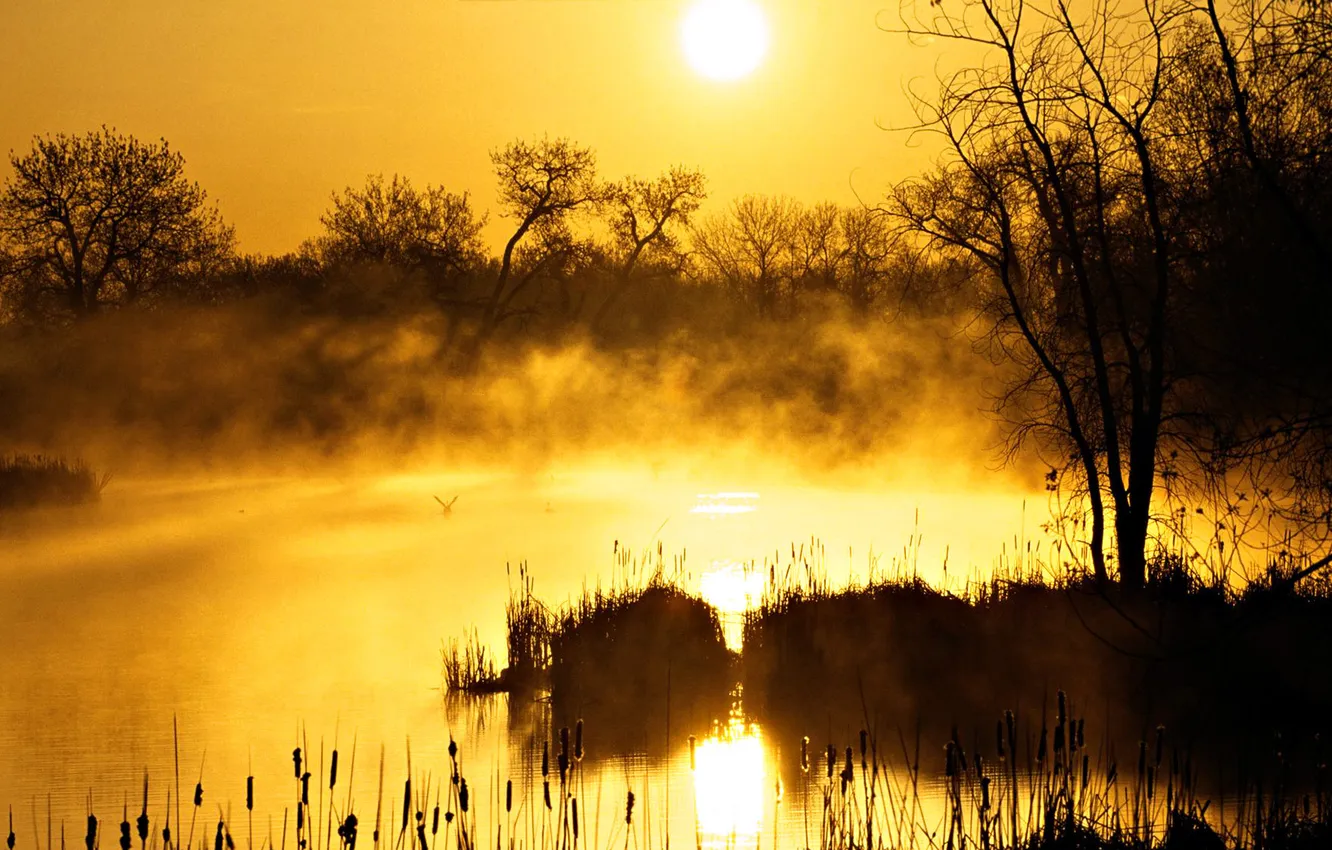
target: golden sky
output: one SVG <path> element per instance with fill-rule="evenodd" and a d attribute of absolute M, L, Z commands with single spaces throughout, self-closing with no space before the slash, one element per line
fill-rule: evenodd
<path fill-rule="evenodd" d="M 0 149 L 25 151 L 35 133 L 84 131 L 105 123 L 142 138 L 165 137 L 186 156 L 190 175 L 204 186 L 237 228 L 243 251 L 287 251 L 315 232 L 330 193 L 377 171 L 470 192 L 482 210 L 495 206 L 488 151 L 516 137 L 567 136 L 596 149 L 603 177 L 657 173 L 674 162 L 703 168 L 715 203 L 745 192 L 785 193 L 805 201 L 875 199 L 889 179 L 923 163 L 923 150 L 877 125 L 903 123 L 911 117 L 903 87 L 912 79 L 930 89 L 938 50 L 914 47 L 875 26 L 896 22 L 896 0 L 761 0 L 771 25 L 770 48 L 760 69 L 738 81 L 721 83 L 701 78 L 686 64 L 678 35 L 687 0 L 14 0 L 0 36 Z"/>

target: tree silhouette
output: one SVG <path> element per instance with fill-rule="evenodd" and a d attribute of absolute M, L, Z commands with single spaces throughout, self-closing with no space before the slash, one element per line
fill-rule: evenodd
<path fill-rule="evenodd" d="M 675 227 L 688 227 L 692 217 L 706 196 L 706 182 L 702 172 L 677 166 L 652 180 L 630 177 L 605 187 L 602 198 L 609 219 L 612 238 L 607 248 L 613 269 L 612 289 L 590 321 L 593 329 L 600 326 L 613 306 L 631 286 L 636 271 L 647 262 L 664 263 L 668 268 L 679 269 L 681 253 L 679 237 L 675 232 Z"/>
<path fill-rule="evenodd" d="M 457 274 L 469 271 L 484 261 L 484 247 L 480 234 L 487 217 L 475 213 L 466 194 L 451 193 L 442 187 L 428 185 L 418 191 L 407 178 L 395 175 L 387 183 L 382 175 L 369 175 L 363 188 L 346 187 L 343 192 L 332 196 L 332 206 L 320 219 L 327 233 L 315 242 L 325 263 L 338 264 L 374 263 L 446 274 Z"/>
<path fill-rule="evenodd" d="M 106 128 L 80 136 L 59 135 L 36 139 L 27 155 L 10 154 L 13 173 L 0 194 L 0 238 L 5 245 L 7 276 L 28 288 L 35 301 L 53 293 L 75 317 L 87 317 L 107 305 L 133 303 L 151 293 L 186 280 L 207 277 L 231 254 L 234 236 L 213 207 L 207 205 L 205 191 L 184 176 L 184 159 L 164 142 L 144 143 Z"/>
<path fill-rule="evenodd" d="M 480 326 L 473 343 L 473 356 L 503 320 L 511 316 L 515 299 L 537 279 L 557 257 L 528 256 L 523 273 L 514 276 L 518 248 L 529 234 L 544 235 L 537 244 L 559 249 L 570 244 L 567 239 L 558 238 L 570 213 L 596 202 L 602 197 L 603 188 L 596 179 L 596 161 L 593 152 L 566 139 L 545 139 L 534 143 L 518 140 L 490 153 L 499 183 L 499 200 L 505 215 L 518 223 L 503 250 L 497 275 L 488 298 L 484 301 Z"/>

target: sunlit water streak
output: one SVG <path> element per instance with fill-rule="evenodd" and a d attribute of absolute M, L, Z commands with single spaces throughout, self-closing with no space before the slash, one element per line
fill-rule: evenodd
<path fill-rule="evenodd" d="M 754 474 L 736 488 L 734 477 L 690 471 L 585 467 L 518 474 L 485 469 L 375 478 L 117 480 L 95 509 L 0 518 L 0 805 L 14 803 L 20 834 L 44 819 L 47 795 L 56 823 L 80 824 L 90 788 L 96 809 L 116 817 L 122 801 L 136 799 L 147 767 L 155 807 L 176 787 L 172 719 L 179 720 L 180 785 L 187 797 L 202 772 L 207 812 L 244 800 L 245 778 L 253 769 L 257 835 L 267 836 L 270 813 L 276 838 L 290 800 L 290 754 L 303 727 L 309 752 L 341 750 L 343 775 L 350 776 L 352 741 L 356 741 L 355 795 L 361 811 L 371 806 L 381 742 L 385 747 L 387 786 L 401 789 L 409 735 L 414 766 L 444 775 L 450 736 L 459 741 L 482 796 L 533 755 L 520 746 L 526 723 L 495 702 L 446 711 L 439 689 L 439 642 L 475 626 L 483 642 L 503 646 L 503 607 L 512 581 L 504 565 L 529 561 L 541 596 L 559 602 L 610 570 L 612 540 L 638 550 L 661 540 L 669 551 L 688 551 L 687 578 L 722 610 L 729 640 L 738 641 L 738 619 L 762 581 L 752 566 L 793 541 L 816 537 L 845 558 L 828 559 L 833 582 L 865 570 L 863 552 L 901 547 L 921 510 L 924 570 L 941 561 L 944 544 L 952 545 L 952 560 L 985 565 L 1018 524 L 1022 495 L 1009 492 L 901 493 L 821 487 Z M 684 739 L 677 735 L 669 754 L 628 764 L 596 756 L 607 812 L 622 805 L 626 778 L 639 788 L 641 812 L 658 810 L 671 798 L 671 832 L 692 841 L 694 786 Z M 714 501 L 762 508 L 743 512 L 694 512 L 700 492 L 722 496 Z M 433 499 L 460 497 L 449 517 Z M 766 777 L 776 753 L 764 746 Z"/>

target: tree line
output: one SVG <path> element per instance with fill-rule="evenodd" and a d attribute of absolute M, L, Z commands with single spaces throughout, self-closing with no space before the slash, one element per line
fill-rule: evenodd
<path fill-rule="evenodd" d="M 0 202 L 5 309 L 12 315 L 65 320 L 168 297 L 221 298 L 285 288 L 311 297 L 362 296 L 377 279 L 394 300 L 406 292 L 445 311 L 457 349 L 474 358 L 502 328 L 564 323 L 603 328 L 631 295 L 664 285 L 671 294 L 714 292 L 766 319 L 797 315 L 810 298 L 836 298 L 861 315 L 890 315 L 906 305 L 966 314 L 977 346 L 1001 367 L 993 410 L 1007 422 L 1011 452 L 1035 450 L 1047 463 L 1059 527 L 1098 584 L 1140 588 L 1152 581 L 1150 555 L 1204 503 L 1210 565 L 1225 570 L 1252 531 L 1264 534 L 1286 585 L 1332 562 L 1332 359 L 1325 350 L 1332 302 L 1332 5 L 1285 0 L 1219 9 L 1213 0 L 1145 0 L 1135 7 L 1053 0 L 904 0 L 898 34 L 909 40 L 959 43 L 972 58 L 915 101 L 919 132 L 935 133 L 944 150 L 935 166 L 893 185 L 876 204 L 850 208 L 752 194 L 706 217 L 704 175 L 679 166 L 656 177 L 603 181 L 591 150 L 567 140 L 517 141 L 492 152 L 500 212 L 513 227 L 498 256 L 489 255 L 480 236 L 487 219 L 464 194 L 379 176 L 332 196 L 321 235 L 283 257 L 237 256 L 233 235 L 166 143 L 144 144 L 104 129 L 85 136 L 37 139 L 31 152 L 16 156 Z"/>
<path fill-rule="evenodd" d="M 289 254 L 270 256 L 239 253 L 234 234 L 200 186 L 186 176 L 184 158 L 164 140 L 148 144 L 105 127 L 85 135 L 37 138 L 30 152 L 11 155 L 12 173 L 0 198 L 0 295 L 7 318 L 45 324 L 82 319 L 103 311 L 175 300 L 216 301 L 287 290 L 314 299 L 327 290 L 370 288 L 390 298 L 422 296 L 466 327 L 473 350 L 515 319 L 565 320 L 598 329 L 610 321 L 627 293 L 653 282 L 711 287 L 764 316 L 792 315 L 804 293 L 834 293 L 863 315 L 886 303 L 905 270 L 906 255 L 897 249 L 882 212 L 868 208 L 800 204 L 788 198 L 752 195 L 737 199 L 724 211 L 700 218 L 707 182 L 699 170 L 675 165 L 654 178 L 601 179 L 593 150 L 566 139 L 519 140 L 491 152 L 500 213 L 513 227 L 497 255 L 489 252 L 481 234 L 489 219 L 468 196 L 439 185 L 415 186 L 407 177 L 376 175 L 332 195 L 318 234 Z"/>

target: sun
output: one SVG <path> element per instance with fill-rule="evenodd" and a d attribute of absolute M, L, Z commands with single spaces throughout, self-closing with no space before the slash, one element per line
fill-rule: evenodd
<path fill-rule="evenodd" d="M 768 47 L 768 23 L 762 10 L 754 0 L 696 0 L 686 13 L 681 29 L 681 42 L 687 61 L 696 72 L 707 78 L 723 81 L 735 80 L 752 72 L 762 60 Z"/>

